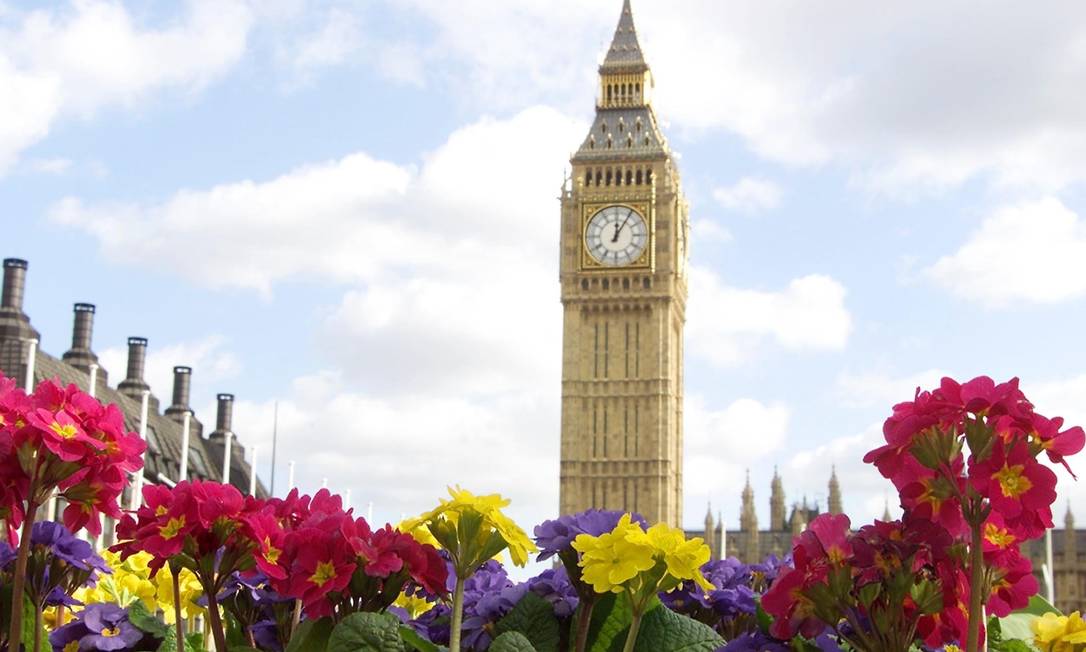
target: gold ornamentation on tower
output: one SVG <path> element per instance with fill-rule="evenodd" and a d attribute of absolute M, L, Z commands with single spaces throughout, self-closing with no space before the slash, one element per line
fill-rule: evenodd
<path fill-rule="evenodd" d="M 626 1 L 611 45 L 600 68 L 599 96 L 592 128 L 571 160 L 573 181 L 562 192 L 560 281 L 564 315 L 562 396 L 560 511 L 566 514 L 592 508 L 640 511 L 651 522 L 661 521 L 679 527 L 682 519 L 682 468 L 683 328 L 685 320 L 688 207 L 682 193 L 678 171 L 650 103 L 652 75 L 639 46 L 630 6 Z"/>

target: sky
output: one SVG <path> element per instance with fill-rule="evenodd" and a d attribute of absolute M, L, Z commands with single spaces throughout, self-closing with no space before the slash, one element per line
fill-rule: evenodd
<path fill-rule="evenodd" d="M 47 352 L 59 355 L 70 345 L 73 302 L 97 304 L 94 345 L 114 384 L 123 377 L 127 336 L 149 338 L 148 380 L 157 396 L 169 398 L 173 364 L 193 366 L 193 406 L 204 423 L 213 422 L 216 392 L 236 394 L 235 429 L 268 482 L 274 405 L 279 404 L 276 491 L 284 490 L 289 459 L 304 491 L 327 484 L 384 523 L 429 509 L 451 484 L 511 498 L 511 514 L 528 529 L 557 510 L 561 333 L 558 275 L 559 193 L 571 153 L 583 139 L 594 110 L 596 70 L 618 20 L 619 0 L 367 0 L 359 2 L 196 0 L 184 3 L 87 0 L 51 4 L 0 1 L 0 255 L 29 259 L 26 308 Z M 1086 424 L 1086 193 L 1086 4 L 1072 2 L 803 3 L 699 0 L 634 0 L 635 23 L 657 83 L 654 103 L 679 164 L 692 215 L 685 396 L 685 523 L 696 528 L 710 505 L 734 528 L 748 468 L 763 525 L 774 466 L 781 472 L 788 500 L 824 504 L 831 467 L 836 465 L 848 514 L 861 523 L 895 507 L 890 484 L 861 463 L 893 406 L 942 376 L 1017 378 L 1039 412 Z M 1059 471 L 1058 522 L 1069 503 L 1086 518 L 1086 485 Z"/>

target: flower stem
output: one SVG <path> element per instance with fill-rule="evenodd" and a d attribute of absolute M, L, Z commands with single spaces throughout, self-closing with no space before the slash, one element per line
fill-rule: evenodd
<path fill-rule="evenodd" d="M 181 601 L 179 573 L 180 569 L 176 569 L 171 566 L 170 570 L 172 574 L 174 610 L 175 620 L 175 628 L 176 648 L 177 652 L 184 652 L 184 639 L 182 631 L 182 624 Z"/>
<path fill-rule="evenodd" d="M 301 619 L 302 609 L 302 603 L 301 599 L 295 599 L 294 607 L 292 616 L 291 627 L 291 636 L 292 638 L 299 625 Z"/>
<path fill-rule="evenodd" d="M 582 599 L 581 604 L 581 610 L 578 615 L 577 624 L 576 623 L 577 630 L 574 652 L 584 652 L 586 648 L 588 635 L 595 603 L 595 599 L 589 600 Z"/>
<path fill-rule="evenodd" d="M 31 540 L 32 527 L 39 505 L 31 499 L 28 504 L 23 524 L 13 579 L 11 617 L 9 632 L 8 647 L 9 652 L 19 652 L 21 647 L 23 623 L 23 608 L 25 585 L 25 578 Z M 32 482 L 31 487 L 31 496 L 36 488 Z"/>
<path fill-rule="evenodd" d="M 624 644 L 623 652 L 633 652 L 635 647 L 642 617 L 641 609 L 635 609 L 632 614 L 632 618 L 628 633 Z"/>
<path fill-rule="evenodd" d="M 204 590 L 208 601 L 208 615 L 217 652 L 224 652 L 228 649 L 222 622 L 216 597 L 214 587 L 209 591 Z"/>
<path fill-rule="evenodd" d="M 970 603 L 966 652 L 979 652 L 980 629 L 983 616 L 984 597 L 982 593 L 982 586 L 984 572 L 981 527 L 982 523 L 971 523 L 970 566 Z"/>
<path fill-rule="evenodd" d="M 449 648 L 450 652 L 460 652 L 461 630 L 462 624 L 465 583 L 462 572 L 457 572 L 457 576 L 452 607 L 452 613 L 450 629 L 450 643 Z"/>
<path fill-rule="evenodd" d="M 39 605 L 35 607 L 34 640 L 33 648 L 34 652 L 41 652 L 41 636 L 43 627 L 42 616 L 42 609 Z"/>

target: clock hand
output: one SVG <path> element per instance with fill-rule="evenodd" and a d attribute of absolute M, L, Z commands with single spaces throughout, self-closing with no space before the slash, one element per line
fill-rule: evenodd
<path fill-rule="evenodd" d="M 619 226 L 616 222 L 616 227 L 612 242 L 617 242 L 618 236 L 620 232 L 625 226 L 629 220 L 632 215 L 633 209 L 631 208 L 628 213 L 624 221 Z"/>

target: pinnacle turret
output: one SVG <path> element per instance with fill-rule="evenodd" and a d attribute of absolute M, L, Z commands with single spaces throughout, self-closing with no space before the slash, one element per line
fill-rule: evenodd
<path fill-rule="evenodd" d="M 837 476 L 835 466 L 831 467 L 831 476 L 828 485 L 829 494 L 828 499 L 828 512 L 835 515 L 843 513 L 841 490 Z"/>
<path fill-rule="evenodd" d="M 774 467 L 774 475 L 771 484 L 770 509 L 770 529 L 774 531 L 783 531 L 785 528 L 786 510 L 785 501 L 785 495 L 783 489 L 783 484 L 778 472 L 777 467 Z"/>

